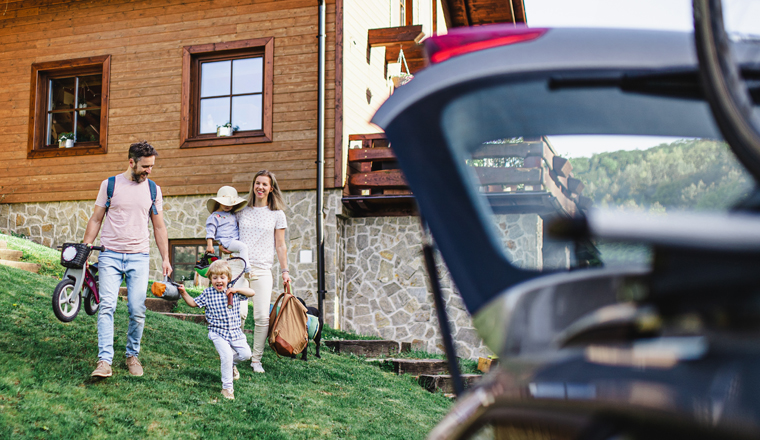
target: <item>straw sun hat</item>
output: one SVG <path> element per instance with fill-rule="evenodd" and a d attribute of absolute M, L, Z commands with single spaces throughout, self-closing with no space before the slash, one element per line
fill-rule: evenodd
<path fill-rule="evenodd" d="M 228 206 L 233 206 L 232 212 L 235 212 L 241 209 L 247 204 L 247 200 L 238 196 L 238 194 L 235 188 L 230 186 L 223 186 L 217 191 L 217 196 L 212 198 L 207 201 L 207 208 L 210 213 L 214 212 L 215 203 Z"/>

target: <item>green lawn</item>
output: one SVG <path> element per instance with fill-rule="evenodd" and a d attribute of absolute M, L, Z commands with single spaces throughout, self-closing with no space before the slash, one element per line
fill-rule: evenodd
<path fill-rule="evenodd" d="M 263 362 L 268 373 L 255 375 L 249 368 L 241 368 L 241 379 L 235 383 L 236 401 L 222 399 L 218 357 L 203 326 L 148 312 L 140 357 L 146 374 L 139 378 L 128 376 L 123 357 L 128 317 L 126 303 L 121 300 L 117 309 L 114 377 L 95 381 L 89 377 L 97 358 L 96 319 L 82 312 L 73 322 L 65 324 L 58 321 L 51 311 L 51 294 L 58 281 L 50 276 L 40 276 L 0 265 L 0 306 L 5 312 L 0 324 L 0 438 L 78 438 L 99 439 L 168 438 L 353 439 L 422 438 L 450 408 L 452 402 L 440 393 L 432 394 L 425 391 L 410 377 L 394 375 L 352 356 L 341 356 L 324 349 L 321 361 L 310 355 L 310 362 L 279 358 L 267 347 Z M 36 249 L 29 254 L 43 255 L 45 250 Z"/>

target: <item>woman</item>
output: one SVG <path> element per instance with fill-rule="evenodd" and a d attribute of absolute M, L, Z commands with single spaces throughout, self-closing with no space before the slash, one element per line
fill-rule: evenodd
<path fill-rule="evenodd" d="M 252 298 L 253 303 L 255 328 L 253 338 L 251 365 L 255 373 L 265 373 L 261 361 L 269 327 L 269 309 L 273 284 L 273 279 L 271 269 L 273 265 L 273 254 L 276 252 L 284 285 L 291 282 L 288 270 L 287 249 L 285 241 L 286 218 L 283 209 L 285 205 L 274 174 L 266 170 L 260 170 L 254 177 L 248 199 L 248 206 L 236 213 L 239 227 L 240 240 L 248 246 L 250 263 L 252 270 L 248 275 L 250 287 L 257 293 Z M 241 319 L 244 324 L 249 309 L 241 305 Z"/>

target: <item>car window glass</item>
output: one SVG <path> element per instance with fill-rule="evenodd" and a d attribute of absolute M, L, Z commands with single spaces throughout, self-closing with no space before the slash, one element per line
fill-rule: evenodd
<path fill-rule="evenodd" d="M 546 226 L 555 216 L 576 216 L 589 209 L 604 209 L 642 213 L 667 217 L 670 213 L 684 211 L 727 211 L 752 190 L 754 181 L 724 142 L 710 139 L 673 137 L 635 136 L 605 136 L 554 135 L 531 137 L 514 137 L 495 139 L 467 149 L 466 163 L 471 184 L 492 212 L 492 224 L 505 252 L 512 263 L 525 268 L 554 268 L 580 266 L 614 266 L 649 262 L 652 254 L 647 246 L 625 243 L 595 241 L 587 243 L 567 243 L 554 240 L 546 233 Z"/>

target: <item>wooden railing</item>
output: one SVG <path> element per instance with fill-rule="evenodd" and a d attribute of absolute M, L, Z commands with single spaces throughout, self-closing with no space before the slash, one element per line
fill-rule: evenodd
<path fill-rule="evenodd" d="M 546 138 L 536 138 L 484 145 L 468 161 L 479 181 L 481 191 L 485 194 L 496 213 L 526 213 L 574 215 L 579 208 L 585 209 L 590 206 L 592 200 L 581 195 L 584 188 L 583 183 L 572 176 L 572 166 L 568 160 L 557 155 Z M 414 213 L 413 197 L 384 134 L 349 135 L 347 179 L 343 195 L 343 203 L 357 215 L 408 215 Z"/>
<path fill-rule="evenodd" d="M 401 171 L 398 167 L 396 157 L 389 146 L 388 141 L 383 133 L 372 134 L 350 135 L 349 140 L 347 178 L 343 194 L 343 203 L 358 215 L 407 215 L 414 214 L 415 209 L 413 196 Z"/>

